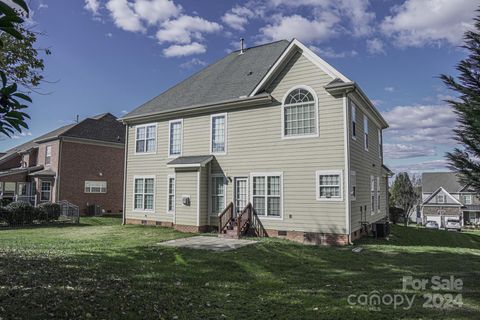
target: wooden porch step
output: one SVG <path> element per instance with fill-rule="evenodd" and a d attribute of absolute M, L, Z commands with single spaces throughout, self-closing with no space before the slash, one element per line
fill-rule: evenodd
<path fill-rule="evenodd" d="M 234 229 L 227 229 L 225 233 L 221 233 L 220 232 L 219 237 L 226 238 L 237 239 L 239 238 L 237 232 L 237 227 L 232 228 Z"/>

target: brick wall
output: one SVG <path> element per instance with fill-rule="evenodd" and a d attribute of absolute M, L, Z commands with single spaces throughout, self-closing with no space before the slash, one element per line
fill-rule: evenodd
<path fill-rule="evenodd" d="M 63 141 L 61 148 L 61 162 L 59 176 L 59 200 L 67 200 L 80 207 L 81 213 L 85 213 L 88 204 L 94 204 L 99 205 L 107 212 L 117 213 L 122 211 L 123 204 L 124 148 Z M 107 181 L 107 193 L 84 193 L 85 181 Z"/>
<path fill-rule="evenodd" d="M 462 211 L 460 207 L 456 207 L 438 206 L 424 206 L 423 209 L 423 214 L 426 215 L 456 215 L 461 214 Z"/>

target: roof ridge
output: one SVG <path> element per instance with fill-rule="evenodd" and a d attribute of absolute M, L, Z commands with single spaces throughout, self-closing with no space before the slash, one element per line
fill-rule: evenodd
<path fill-rule="evenodd" d="M 281 42 L 285 42 L 289 43 L 291 42 L 286 39 L 283 39 L 279 40 L 271 42 L 260 44 L 250 47 L 244 48 L 243 50 L 245 51 L 258 48 L 261 47 L 274 44 Z M 243 49 L 237 49 L 239 50 L 232 51 L 230 54 L 237 52 L 239 52 Z"/>

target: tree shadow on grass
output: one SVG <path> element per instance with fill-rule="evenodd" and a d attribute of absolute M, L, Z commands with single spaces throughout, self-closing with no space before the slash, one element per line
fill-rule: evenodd
<path fill-rule="evenodd" d="M 50 317 L 75 319 L 90 316 L 97 319 L 142 318 L 219 319 L 227 318 L 294 319 L 340 318 L 345 319 L 389 319 L 402 317 L 419 318 L 478 318 L 480 278 L 480 261 L 475 253 L 451 253 L 439 252 L 400 254 L 370 250 L 357 254 L 351 252 L 349 248 L 322 248 L 272 240 L 229 252 L 218 252 L 158 246 L 142 246 L 93 252 L 87 249 L 65 257 L 49 256 L 20 251 L 2 254 L 0 261 L 0 300 L 5 311 L 0 310 L 0 316 L 7 318 L 19 317 L 32 319 Z M 351 306 L 346 302 L 349 295 L 367 293 L 376 290 L 382 293 L 401 292 L 401 278 L 406 275 L 421 277 L 428 275 L 457 276 L 464 279 L 466 307 L 448 310 L 424 309 L 419 301 L 412 310 L 394 310 L 392 306 L 382 306 L 382 312 L 371 311 L 367 307 Z"/>

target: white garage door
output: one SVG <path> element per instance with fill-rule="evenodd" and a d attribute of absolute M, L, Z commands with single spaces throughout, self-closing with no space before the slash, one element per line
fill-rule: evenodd
<path fill-rule="evenodd" d="M 426 215 L 426 219 L 427 223 L 429 221 L 433 221 L 437 222 L 439 227 L 441 227 L 442 226 L 441 221 L 441 216 L 439 215 Z"/>

